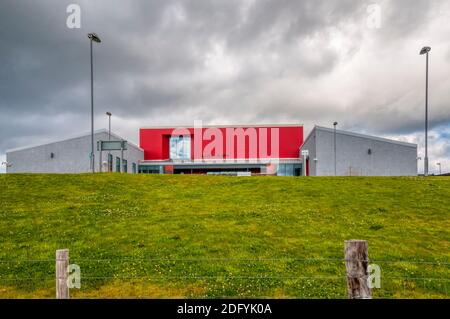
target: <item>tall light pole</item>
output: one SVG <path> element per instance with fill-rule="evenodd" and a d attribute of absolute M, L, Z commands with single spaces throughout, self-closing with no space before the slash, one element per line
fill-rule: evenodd
<path fill-rule="evenodd" d="M 109 128 L 108 139 L 110 142 L 111 138 L 111 119 L 112 113 L 110 112 L 106 112 L 106 114 L 109 118 Z M 111 153 L 109 150 L 108 155 L 108 172 L 111 172 L 110 167 L 111 163 L 110 165 L 110 153 Z"/>
<path fill-rule="evenodd" d="M 88 37 L 90 40 L 90 55 L 91 77 L 91 157 L 90 155 L 92 173 L 96 172 L 95 171 L 94 146 L 94 102 L 93 95 L 94 97 L 93 88 L 93 42 L 95 42 L 100 43 L 101 41 L 97 34 L 93 33 L 88 33 Z"/>
<path fill-rule="evenodd" d="M 109 118 L 109 131 L 108 138 L 110 142 L 111 139 L 111 119 L 112 113 L 110 112 L 106 112 L 106 114 Z"/>
<path fill-rule="evenodd" d="M 441 163 L 436 163 L 439 167 L 439 175 L 443 174 L 441 172 Z"/>
<path fill-rule="evenodd" d="M 426 69 L 425 100 L 425 148 L 424 167 L 424 176 L 428 176 L 428 73 L 429 57 L 429 53 L 432 49 L 429 47 L 423 47 L 420 52 L 420 56 L 426 54 Z"/>
<path fill-rule="evenodd" d="M 336 152 L 336 127 L 338 123 L 336 122 L 333 123 L 334 129 L 334 176 L 338 175 L 337 174 L 337 169 Z"/>

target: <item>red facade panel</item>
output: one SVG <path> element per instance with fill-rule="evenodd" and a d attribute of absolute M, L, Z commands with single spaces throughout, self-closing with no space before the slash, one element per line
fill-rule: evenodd
<path fill-rule="evenodd" d="M 181 131 L 179 130 L 174 132 L 175 128 L 144 128 L 140 129 L 140 146 L 144 151 L 144 160 L 168 160 L 170 156 L 169 153 L 170 137 L 173 135 L 190 135 L 191 141 L 191 159 L 205 159 L 209 158 L 224 159 L 239 159 L 243 158 L 247 159 L 270 158 L 299 158 L 299 149 L 303 142 L 303 126 L 276 126 L 220 127 L 187 128 Z M 201 148 L 196 147 L 201 144 Z"/>

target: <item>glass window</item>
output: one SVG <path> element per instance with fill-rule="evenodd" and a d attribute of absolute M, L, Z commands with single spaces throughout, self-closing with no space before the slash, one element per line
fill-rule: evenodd
<path fill-rule="evenodd" d="M 301 174 L 301 166 L 297 164 L 279 164 L 278 167 L 277 175 L 280 176 L 300 176 Z"/>
<path fill-rule="evenodd" d="M 286 168 L 285 166 L 287 165 L 283 164 L 279 164 L 278 167 L 277 172 L 277 176 L 285 176 L 286 172 Z"/>
<path fill-rule="evenodd" d="M 286 164 L 286 176 L 294 176 L 294 165 L 292 164 Z"/>
<path fill-rule="evenodd" d="M 190 159 L 191 157 L 191 140 L 190 136 L 175 136 L 170 138 L 170 159 Z"/>
<path fill-rule="evenodd" d="M 108 154 L 108 172 L 112 172 L 113 170 L 113 158 L 112 154 Z"/>
<path fill-rule="evenodd" d="M 116 157 L 116 172 L 120 172 L 120 161 L 121 161 L 119 157 Z"/>
<path fill-rule="evenodd" d="M 155 174 L 160 174 L 162 169 L 162 166 L 157 166 L 143 165 L 139 165 L 139 171 L 140 173 Z"/>
<path fill-rule="evenodd" d="M 127 173 L 128 169 L 127 171 L 127 160 L 124 159 L 123 162 L 123 172 L 126 173 Z"/>
<path fill-rule="evenodd" d="M 135 174 L 136 174 L 136 163 L 132 163 L 132 173 Z"/>

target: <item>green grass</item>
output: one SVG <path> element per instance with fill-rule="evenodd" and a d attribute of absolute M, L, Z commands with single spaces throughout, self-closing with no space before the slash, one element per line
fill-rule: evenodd
<path fill-rule="evenodd" d="M 81 289 L 71 289 L 71 297 L 237 297 L 346 298 L 345 266 L 342 262 L 344 239 L 366 239 L 369 243 L 369 258 L 382 268 L 381 289 L 373 289 L 376 298 L 448 298 L 450 270 L 450 177 L 387 178 L 345 177 L 330 178 L 193 176 L 97 174 L 93 175 L 0 175 L 0 298 L 54 298 L 54 261 L 56 249 L 70 248 L 71 263 L 79 264 L 82 274 Z"/>

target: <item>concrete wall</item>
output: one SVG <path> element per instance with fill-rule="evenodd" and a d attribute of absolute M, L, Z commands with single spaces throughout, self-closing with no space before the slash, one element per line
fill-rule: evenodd
<path fill-rule="evenodd" d="M 87 135 L 56 142 L 38 146 L 7 152 L 7 161 L 11 166 L 7 168 L 7 173 L 77 173 L 90 172 L 90 160 L 89 156 L 91 149 L 91 135 Z M 127 161 L 127 169 L 130 174 L 132 171 L 132 162 L 138 165 L 138 161 L 143 160 L 143 150 L 128 143 L 128 150 L 124 151 L 124 157 Z M 108 140 L 108 133 L 105 131 L 98 131 L 94 134 L 95 148 L 95 171 L 99 172 L 99 153 L 96 149 L 98 140 Z M 113 158 L 113 171 L 116 171 L 116 156 L 120 157 L 120 151 L 111 151 Z M 109 152 L 104 151 L 102 160 L 107 162 L 107 153 Z M 113 135 L 110 140 L 120 140 L 119 136 Z M 53 152 L 54 158 L 50 157 Z"/>
<path fill-rule="evenodd" d="M 417 175 L 417 145 L 368 136 L 337 130 L 336 137 L 336 170 L 338 176 L 413 176 Z M 334 134 L 333 129 L 315 127 L 310 139 L 304 145 L 315 144 L 315 154 L 310 155 L 310 176 L 334 176 Z M 317 158 L 317 163 L 313 161 L 314 156 Z"/>

